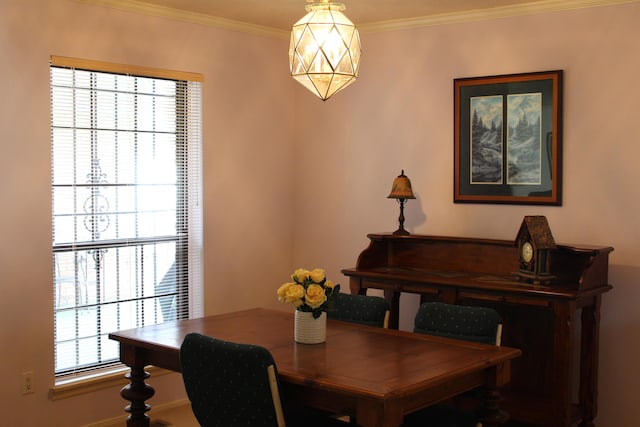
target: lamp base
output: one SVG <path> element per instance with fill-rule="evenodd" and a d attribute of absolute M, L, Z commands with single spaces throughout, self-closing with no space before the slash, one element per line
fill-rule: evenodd
<path fill-rule="evenodd" d="M 403 228 L 399 228 L 399 229 L 393 232 L 392 234 L 395 235 L 410 235 L 410 233 L 406 230 Z"/>
<path fill-rule="evenodd" d="M 409 235 L 410 233 L 404 229 L 404 223 L 405 219 L 404 214 L 404 204 L 406 199 L 402 198 L 400 198 L 396 200 L 399 202 L 400 206 L 400 214 L 398 220 L 399 224 L 399 228 L 394 232 L 393 231 L 393 235 Z"/>

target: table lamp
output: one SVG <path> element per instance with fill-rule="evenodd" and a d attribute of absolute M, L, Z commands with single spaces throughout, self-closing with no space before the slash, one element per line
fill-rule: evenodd
<path fill-rule="evenodd" d="M 391 192 L 388 197 L 395 199 L 399 202 L 400 206 L 399 227 L 392 235 L 409 235 L 410 233 L 404 229 L 404 204 L 407 199 L 415 199 L 412 190 L 411 183 L 408 177 L 404 174 L 404 170 L 402 170 L 400 175 L 394 179 Z"/>

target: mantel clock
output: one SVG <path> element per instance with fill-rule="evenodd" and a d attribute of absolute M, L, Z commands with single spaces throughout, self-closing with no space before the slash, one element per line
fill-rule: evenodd
<path fill-rule="evenodd" d="M 549 252 L 556 247 L 549 225 L 545 216 L 525 216 L 521 225 L 514 244 L 518 247 L 519 259 L 519 271 L 515 273 L 518 279 L 535 284 L 545 284 L 551 282 L 555 277 L 551 274 L 549 266 L 550 257 Z"/>

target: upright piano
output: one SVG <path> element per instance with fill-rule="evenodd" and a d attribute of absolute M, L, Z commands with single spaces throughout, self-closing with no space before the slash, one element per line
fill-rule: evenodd
<path fill-rule="evenodd" d="M 593 427 L 597 411 L 597 391 L 600 310 L 602 294 L 613 288 L 608 282 L 608 257 L 614 248 L 585 245 L 571 245 L 557 244 L 549 253 L 549 266 L 553 279 L 540 285 L 519 280 L 519 252 L 513 241 L 457 237 L 414 235 L 369 234 L 370 245 L 359 254 L 356 267 L 342 270 L 348 278 L 352 294 L 366 294 L 368 288 L 382 289 L 391 306 L 390 327 L 398 328 L 400 294 L 404 292 L 421 294 L 421 301 L 440 301 L 451 304 L 478 305 L 495 308 L 501 314 L 503 322 L 502 344 L 523 350 L 522 357 L 513 361 L 511 382 L 504 392 L 503 408 L 511 415 L 511 425 L 531 425 L 545 427 L 570 427 L 577 423 L 581 427 Z"/>

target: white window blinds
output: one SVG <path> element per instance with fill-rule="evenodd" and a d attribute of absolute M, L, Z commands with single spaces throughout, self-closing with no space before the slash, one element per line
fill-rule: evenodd
<path fill-rule="evenodd" d="M 55 373 L 59 379 L 117 364 L 119 353 L 118 343 L 108 339 L 109 332 L 202 315 L 201 290 L 202 286 L 200 257 L 202 245 L 201 189 L 201 117 L 200 78 L 198 74 L 178 73 L 174 79 L 168 71 L 51 57 L 51 106 L 53 237 L 53 292 L 55 339 Z"/>

